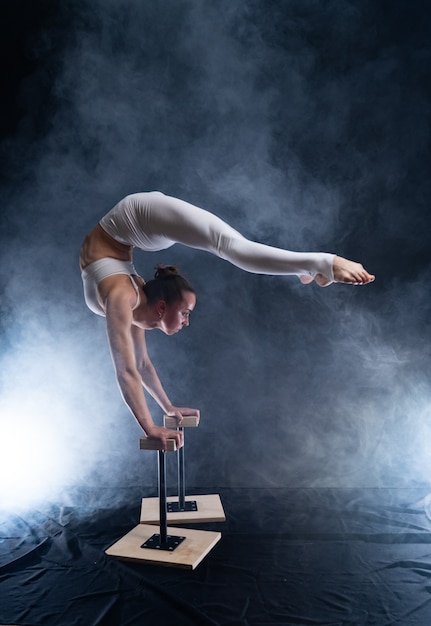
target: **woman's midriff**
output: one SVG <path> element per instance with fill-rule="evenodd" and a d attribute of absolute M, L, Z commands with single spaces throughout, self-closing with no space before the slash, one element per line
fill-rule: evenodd
<path fill-rule="evenodd" d="M 128 246 L 118 242 L 105 232 L 99 224 L 94 229 L 87 234 L 82 245 L 80 253 L 80 269 L 82 270 L 90 264 L 102 258 L 110 257 L 125 261 L 132 261 L 133 251 L 133 246 Z"/>

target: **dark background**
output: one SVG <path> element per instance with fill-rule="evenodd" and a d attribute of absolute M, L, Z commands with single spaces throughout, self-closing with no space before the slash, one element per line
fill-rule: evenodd
<path fill-rule="evenodd" d="M 307 488 L 428 487 L 431 473 L 430 442 L 431 437 L 429 247 L 430 3 L 423 1 L 222 0 L 216 3 L 199 0 L 115 0 L 25 1 L 2 3 L 1 193 L 0 438 L 3 507 L 15 507 L 43 500 L 73 499 L 76 489 L 110 486 L 121 504 L 123 486 L 154 486 L 156 467 L 137 450 L 140 431 L 120 399 L 107 347 L 103 320 L 91 314 L 84 305 L 77 259 L 83 235 L 126 193 L 157 189 L 213 211 L 252 239 L 294 250 L 325 250 L 361 261 L 377 278 L 375 283 L 360 289 L 337 284 L 325 289 L 301 285 L 296 278 L 249 275 L 210 255 L 178 246 L 158 254 L 136 253 L 135 262 L 143 278 L 150 278 L 157 261 L 177 263 L 198 290 L 198 303 L 189 328 L 173 338 L 149 332 L 149 351 L 172 402 L 202 409 L 199 431 L 188 433 L 188 481 L 200 488 Z M 160 423 L 162 411 L 150 402 L 155 420 Z"/>

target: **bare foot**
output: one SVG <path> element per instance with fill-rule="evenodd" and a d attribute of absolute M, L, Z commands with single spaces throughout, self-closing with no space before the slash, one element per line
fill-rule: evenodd
<path fill-rule="evenodd" d="M 302 275 L 299 277 L 301 282 L 304 284 L 308 284 L 314 281 L 314 277 L 313 277 L 309 275 Z"/>
<path fill-rule="evenodd" d="M 374 281 L 375 280 L 375 276 L 368 273 L 361 264 L 351 261 L 339 256 L 335 256 L 333 263 L 333 269 L 334 281 L 322 274 L 317 274 L 314 278 L 306 275 L 300 276 L 300 279 L 303 284 L 308 284 L 314 280 L 319 286 L 324 287 L 328 286 L 333 282 L 337 282 L 355 285 L 364 285 Z"/>

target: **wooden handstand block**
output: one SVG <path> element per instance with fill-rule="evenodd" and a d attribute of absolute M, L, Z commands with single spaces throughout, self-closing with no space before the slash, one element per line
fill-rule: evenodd
<path fill-rule="evenodd" d="M 164 425 L 166 428 L 189 427 L 197 427 L 199 424 L 200 416 L 190 415 L 183 416 L 183 419 L 181 423 L 178 423 L 178 421 L 175 417 L 164 415 Z"/>
<path fill-rule="evenodd" d="M 158 451 L 162 449 L 162 444 L 160 441 L 147 438 L 148 437 L 141 437 L 139 441 L 141 451 L 142 450 L 156 450 Z M 167 451 L 177 451 L 176 443 L 174 439 L 167 439 Z"/>

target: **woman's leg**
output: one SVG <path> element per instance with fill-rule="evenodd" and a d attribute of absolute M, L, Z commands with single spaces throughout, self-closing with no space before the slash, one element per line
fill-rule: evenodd
<path fill-rule="evenodd" d="M 262 274 L 281 275 L 306 275 L 312 280 L 316 275 L 322 274 L 328 283 L 334 280 L 332 270 L 334 255 L 325 253 L 299 253 L 273 247 L 248 240 L 222 220 L 213 214 L 181 200 L 158 193 L 151 202 L 150 224 L 153 231 L 160 233 L 175 242 L 210 252 L 226 260 L 245 271 Z"/>

